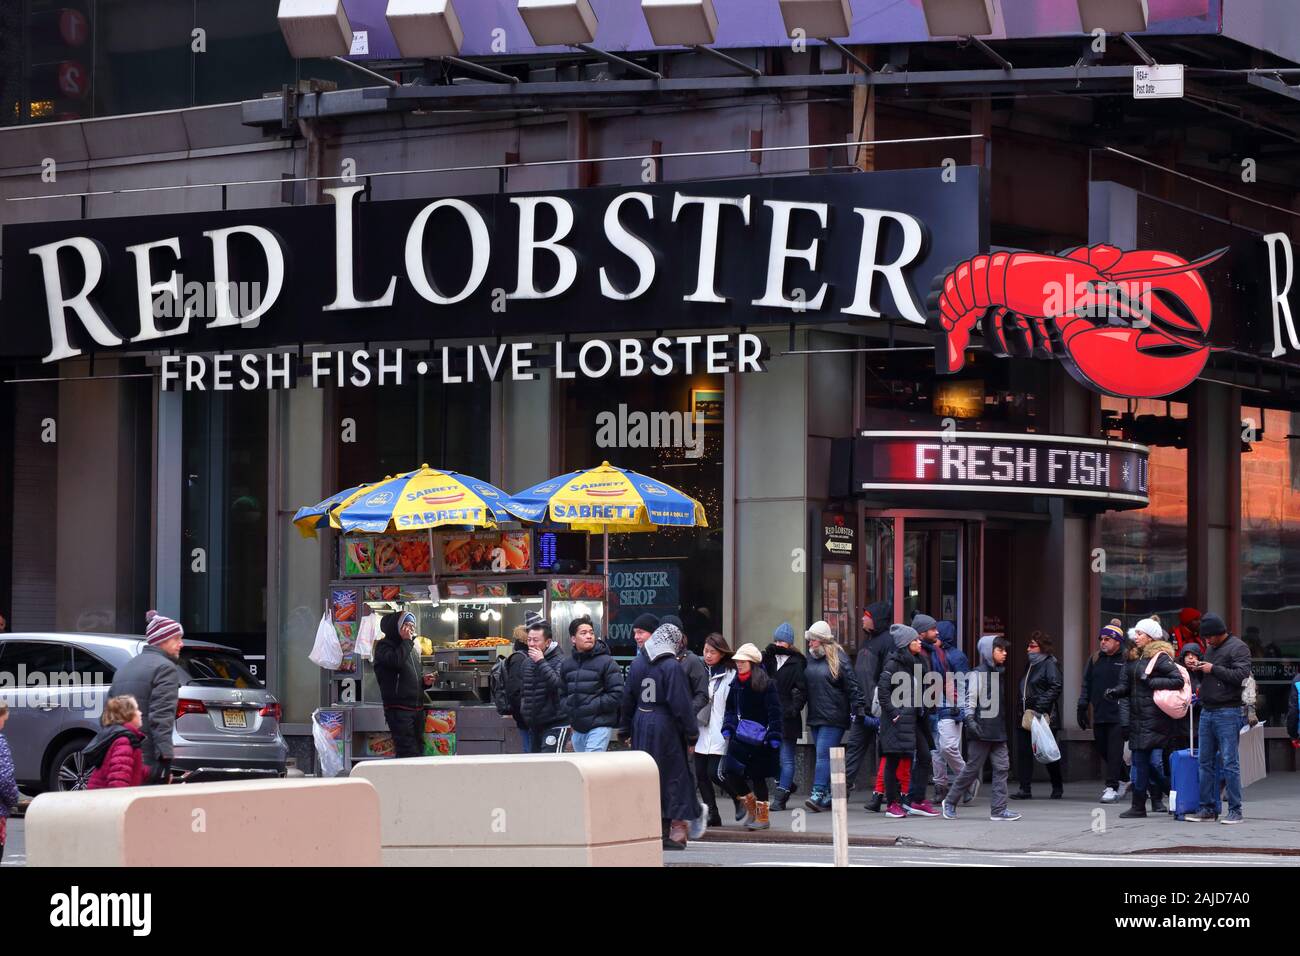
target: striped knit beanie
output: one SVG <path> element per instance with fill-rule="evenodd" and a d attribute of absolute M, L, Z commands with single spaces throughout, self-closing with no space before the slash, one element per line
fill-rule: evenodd
<path fill-rule="evenodd" d="M 183 627 L 177 622 L 160 614 L 155 610 L 148 610 L 146 614 L 146 640 L 148 645 L 155 646 L 173 638 L 183 636 Z"/>

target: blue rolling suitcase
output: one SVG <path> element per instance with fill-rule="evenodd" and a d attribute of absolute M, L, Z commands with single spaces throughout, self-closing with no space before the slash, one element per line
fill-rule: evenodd
<path fill-rule="evenodd" d="M 1169 798 L 1170 809 L 1176 820 L 1182 821 L 1187 813 L 1195 813 L 1199 806 L 1199 761 L 1194 739 L 1194 722 L 1192 718 L 1192 708 L 1189 708 L 1189 738 L 1190 748 L 1176 751 L 1170 756 L 1171 790 Z"/>

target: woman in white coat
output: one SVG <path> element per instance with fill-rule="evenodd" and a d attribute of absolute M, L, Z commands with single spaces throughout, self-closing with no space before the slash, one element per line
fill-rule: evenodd
<path fill-rule="evenodd" d="M 708 810 L 708 826 L 721 826 L 721 821 L 715 794 L 715 785 L 722 786 L 719 771 L 720 764 L 727 751 L 727 742 L 722 733 L 727 696 L 735 676 L 735 668 L 732 658 L 733 652 L 721 634 L 713 633 L 707 638 L 702 656 L 709 673 L 708 694 L 710 702 L 698 713 L 699 735 L 695 748 L 696 776 L 700 795 Z M 737 809 L 737 820 L 743 816 L 743 809 Z"/>

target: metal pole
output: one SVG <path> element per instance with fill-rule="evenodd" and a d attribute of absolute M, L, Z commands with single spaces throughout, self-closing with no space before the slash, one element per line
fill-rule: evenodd
<path fill-rule="evenodd" d="M 609 535 L 607 527 L 603 534 L 604 544 L 604 569 L 603 573 L 604 583 L 604 599 L 608 608 L 609 594 Z M 608 620 L 604 624 L 608 629 Z"/>
<path fill-rule="evenodd" d="M 830 748 L 832 803 L 832 823 L 834 854 L 834 866 L 839 867 L 848 867 L 847 795 L 845 763 L 845 750 L 843 746 Z"/>
<path fill-rule="evenodd" d="M 696 44 L 690 48 L 700 54 L 709 56 L 727 64 L 738 70 L 748 74 L 753 77 L 759 77 L 763 75 L 761 70 L 744 63 L 737 59 L 720 51 L 707 46 Z"/>
<path fill-rule="evenodd" d="M 401 84 L 389 77 L 383 75 L 339 56 L 332 56 L 329 59 L 351 69 L 369 76 L 393 88 L 400 88 Z"/>
<path fill-rule="evenodd" d="M 662 80 L 662 74 L 605 50 L 602 50 L 585 43 L 578 43 L 570 45 L 584 52 L 602 59 L 631 71 L 649 79 Z"/>

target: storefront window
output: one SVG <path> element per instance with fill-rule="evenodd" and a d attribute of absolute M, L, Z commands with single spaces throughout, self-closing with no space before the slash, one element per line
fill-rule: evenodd
<path fill-rule="evenodd" d="M 490 384 L 483 383 L 444 385 L 418 380 L 398 386 L 342 389 L 337 393 L 339 425 L 337 490 L 412 470 L 425 463 L 435 468 L 459 472 L 485 480 L 490 479 Z"/>
<path fill-rule="evenodd" d="M 1105 512 L 1099 519 L 1105 562 L 1101 585 L 1103 621 L 1119 616 L 1127 625 L 1154 612 L 1172 626 L 1187 601 L 1188 520 L 1188 457 L 1186 448 L 1152 442 L 1156 427 L 1163 429 L 1168 441 L 1182 443 L 1187 415 L 1186 404 L 1156 400 L 1129 401 L 1106 396 L 1100 401 L 1104 415 L 1110 416 L 1113 426 L 1132 440 L 1145 441 L 1150 447 L 1149 504 L 1145 509 Z"/>
<path fill-rule="evenodd" d="M 1241 567 L 1242 637 L 1250 649 L 1258 688 L 1257 711 L 1261 720 L 1278 727 L 1285 719 L 1289 691 L 1300 668 L 1300 439 L 1296 438 L 1299 423 L 1292 412 L 1242 407 L 1243 433 L 1255 429 L 1255 439 L 1241 457 Z"/>
<path fill-rule="evenodd" d="M 653 533 L 610 535 L 611 578 L 618 572 L 651 571 L 663 587 L 632 587 L 625 591 L 642 604 L 619 603 L 620 589 L 612 579 L 610 642 L 616 655 L 634 650 L 630 625 L 639 613 L 676 614 L 683 619 L 691 646 L 698 651 L 709 633 L 720 629 L 722 615 L 723 381 L 720 376 L 650 377 L 619 381 L 615 390 L 607 380 L 569 381 L 565 392 L 563 472 L 594 467 L 603 461 L 656 478 L 699 500 L 705 507 L 709 528 L 665 528 Z M 589 546 L 594 568 L 603 555 L 601 538 L 593 536 Z"/>
<path fill-rule="evenodd" d="M 267 507 L 268 465 L 267 449 L 268 393 L 239 391 L 227 393 L 186 392 L 183 404 L 183 455 L 182 622 L 188 637 L 214 641 L 241 649 L 262 677 L 266 655 Z"/>
<path fill-rule="evenodd" d="M 1046 402 L 1041 399 L 1046 393 L 1051 364 L 1045 361 L 1008 361 L 981 351 L 969 355 L 967 366 L 950 376 L 935 373 L 933 349 L 918 351 L 889 352 L 868 356 L 866 394 L 869 424 L 873 428 L 939 428 L 945 418 L 955 419 L 960 430 L 991 431 L 1002 430 L 1039 431 L 1045 423 Z"/>

